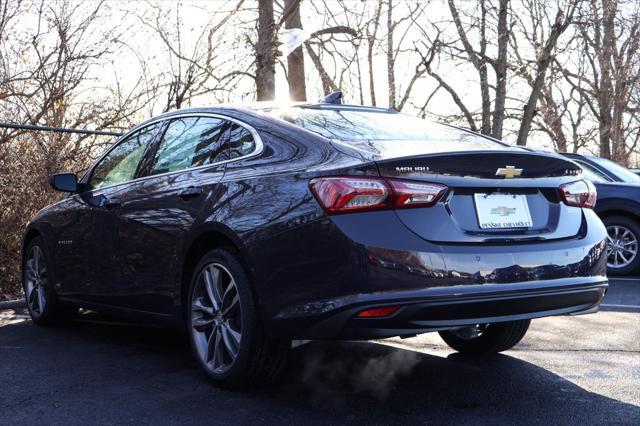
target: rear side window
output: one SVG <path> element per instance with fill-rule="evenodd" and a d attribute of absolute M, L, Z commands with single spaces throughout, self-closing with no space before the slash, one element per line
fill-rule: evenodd
<path fill-rule="evenodd" d="M 170 121 L 167 129 L 159 145 L 149 174 L 153 175 L 177 171 L 209 164 L 229 159 L 223 145 L 224 135 L 228 128 L 228 121 L 211 117 L 187 117 Z"/>
<path fill-rule="evenodd" d="M 140 160 L 145 150 L 154 137 L 159 127 L 159 124 L 153 124 L 142 129 L 132 134 L 121 142 L 104 157 L 94 169 L 90 182 L 90 188 L 97 189 L 102 187 L 111 186 L 129 181 L 134 178 Z"/>
<path fill-rule="evenodd" d="M 251 133 L 245 128 L 237 124 L 233 123 L 229 133 L 228 141 L 229 158 L 232 159 L 249 155 L 256 149 L 256 143 Z"/>

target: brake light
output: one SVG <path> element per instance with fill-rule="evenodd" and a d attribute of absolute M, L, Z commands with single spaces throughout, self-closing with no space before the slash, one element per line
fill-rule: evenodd
<path fill-rule="evenodd" d="M 597 192 L 595 186 L 589 181 L 585 180 L 581 180 L 561 185 L 559 188 L 562 199 L 564 203 L 570 206 L 592 208 L 595 206 L 597 199 Z"/>
<path fill-rule="evenodd" d="M 396 208 L 427 207 L 434 205 L 446 191 L 447 187 L 439 184 L 402 180 L 361 177 L 325 177 L 310 180 L 310 188 L 317 201 L 327 213 L 332 214 Z"/>

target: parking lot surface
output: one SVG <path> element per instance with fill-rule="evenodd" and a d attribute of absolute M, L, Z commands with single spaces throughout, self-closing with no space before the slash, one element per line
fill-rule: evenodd
<path fill-rule="evenodd" d="M 213 388 L 199 371 L 184 336 L 161 329 L 108 320 L 90 312 L 68 325 L 47 329 L 34 326 L 23 313 L 10 310 L 0 311 L 0 424 L 167 424 L 292 424 L 356 423 L 360 424 L 423 423 L 494 424 L 498 422 L 526 424 L 640 424 L 640 279 L 612 280 L 602 311 L 595 315 L 547 318 L 533 321 L 528 334 L 517 347 L 498 356 L 476 359 L 455 354 L 434 333 L 407 339 L 390 339 L 374 342 L 313 342 L 292 351 L 287 373 L 279 384 L 252 391 L 229 391 Z"/>

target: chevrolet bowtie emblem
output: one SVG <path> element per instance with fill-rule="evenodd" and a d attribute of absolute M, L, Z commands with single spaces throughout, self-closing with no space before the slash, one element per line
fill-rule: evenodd
<path fill-rule="evenodd" d="M 493 208 L 491 209 L 490 214 L 494 214 L 502 216 L 508 216 L 512 214 L 515 214 L 516 210 L 516 208 L 509 208 L 505 206 L 499 206 L 501 207 Z"/>
<path fill-rule="evenodd" d="M 519 177 L 522 173 L 523 169 L 519 169 L 514 166 L 507 166 L 504 168 L 499 168 L 496 172 L 496 176 L 503 176 L 506 178 L 510 178 Z"/>

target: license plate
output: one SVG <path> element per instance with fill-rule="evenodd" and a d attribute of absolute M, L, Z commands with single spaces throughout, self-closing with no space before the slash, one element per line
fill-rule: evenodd
<path fill-rule="evenodd" d="M 477 216 L 480 228 L 485 229 L 530 228 L 533 224 L 525 195 L 495 193 L 491 194 L 475 193 L 474 197 Z"/>

